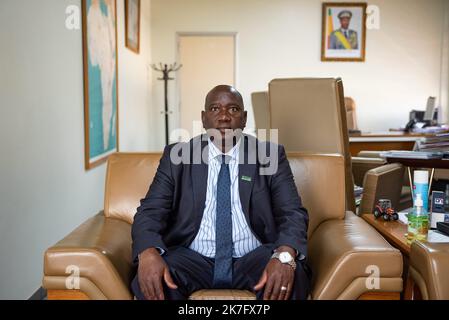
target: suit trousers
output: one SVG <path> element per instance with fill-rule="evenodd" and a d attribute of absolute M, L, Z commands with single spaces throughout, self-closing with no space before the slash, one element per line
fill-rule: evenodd
<path fill-rule="evenodd" d="M 169 267 L 171 275 L 178 288 L 175 290 L 168 288 L 163 280 L 165 299 L 172 300 L 187 300 L 191 294 L 198 290 L 207 289 L 212 289 L 214 266 L 214 259 L 203 256 L 193 250 L 183 247 L 172 247 L 162 256 Z M 270 244 L 266 244 L 257 248 L 243 257 L 233 259 L 233 280 L 232 289 L 248 290 L 254 292 L 253 288 L 258 282 L 273 253 L 275 246 Z M 311 271 L 305 260 L 301 261 L 297 261 L 297 267 L 295 273 L 295 279 L 290 299 L 295 300 L 306 300 L 310 292 Z M 137 274 L 132 283 L 132 290 L 136 298 L 140 300 L 145 299 L 140 289 Z M 257 299 L 263 299 L 263 290 L 256 292 Z"/>

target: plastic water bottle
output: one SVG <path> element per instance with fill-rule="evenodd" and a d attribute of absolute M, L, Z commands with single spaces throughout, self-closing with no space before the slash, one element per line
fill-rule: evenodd
<path fill-rule="evenodd" d="M 428 187 L 429 189 L 428 180 L 429 178 L 428 171 L 421 170 L 418 170 L 414 171 L 414 187 L 413 185 L 414 200 L 416 199 L 416 195 L 420 194 L 423 201 L 423 206 L 426 211 L 428 211 L 428 194 L 429 196 Z"/>
<path fill-rule="evenodd" d="M 413 240 L 418 240 L 422 241 L 427 239 L 427 237 L 429 226 L 429 216 L 427 210 L 423 206 L 423 200 L 420 194 L 416 194 L 414 204 L 413 210 L 408 214 L 408 225 L 407 242 L 410 244 Z"/>

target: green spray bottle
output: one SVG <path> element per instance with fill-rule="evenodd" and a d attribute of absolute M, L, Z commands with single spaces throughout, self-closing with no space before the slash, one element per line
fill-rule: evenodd
<path fill-rule="evenodd" d="M 407 243 L 411 244 L 412 241 L 417 240 L 423 241 L 427 239 L 427 237 L 429 226 L 429 216 L 426 210 L 423 205 L 423 200 L 421 194 L 416 194 L 414 204 L 413 210 L 408 214 L 408 224 Z"/>

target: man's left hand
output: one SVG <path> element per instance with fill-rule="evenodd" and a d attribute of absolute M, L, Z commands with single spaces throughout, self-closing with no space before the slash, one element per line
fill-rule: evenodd
<path fill-rule="evenodd" d="M 254 288 L 255 291 L 259 291 L 265 287 L 263 299 L 266 300 L 288 300 L 291 294 L 294 282 L 295 272 L 293 268 L 290 265 L 281 263 L 278 259 L 270 259 L 259 281 Z M 286 247 L 290 250 L 285 250 L 282 246 L 276 251 L 287 251 L 291 252 L 292 248 Z M 295 253 L 291 255 L 295 258 Z"/>

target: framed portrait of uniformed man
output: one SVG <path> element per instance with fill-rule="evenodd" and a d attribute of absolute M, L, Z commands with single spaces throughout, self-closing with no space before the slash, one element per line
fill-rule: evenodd
<path fill-rule="evenodd" d="M 367 3 L 333 3 L 323 3 L 322 8 L 322 38 L 321 61 L 365 61 L 366 25 L 366 13 Z"/>

